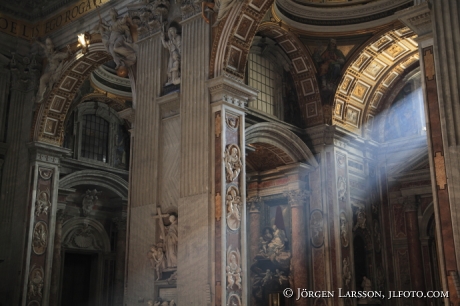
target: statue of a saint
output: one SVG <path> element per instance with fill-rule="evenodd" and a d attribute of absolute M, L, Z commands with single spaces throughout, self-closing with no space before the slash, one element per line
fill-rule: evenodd
<path fill-rule="evenodd" d="M 103 42 L 108 52 L 112 55 L 113 59 L 116 64 L 115 70 L 121 69 L 125 69 L 135 64 L 137 58 L 134 43 L 133 34 L 136 33 L 134 24 L 127 15 L 120 18 L 117 11 L 113 8 L 110 10 L 111 24 L 107 24 L 101 20 L 98 26 L 95 30 L 101 34 L 103 38 Z"/>
<path fill-rule="evenodd" d="M 39 88 L 35 100 L 36 103 L 42 103 L 44 96 L 47 91 L 51 90 L 55 82 L 58 80 L 62 73 L 63 63 L 70 55 L 70 51 L 66 52 L 57 52 L 51 39 L 47 37 L 44 44 L 38 41 L 37 42 L 43 49 L 47 58 L 48 64 L 40 78 Z"/>
<path fill-rule="evenodd" d="M 166 257 L 166 268 L 172 268 L 177 267 L 178 241 L 178 229 L 177 218 L 175 214 L 170 214 L 169 217 L 170 225 L 166 226 L 160 221 L 160 225 L 162 229 L 162 234 L 160 238 L 164 240 L 164 249 Z"/>
<path fill-rule="evenodd" d="M 168 64 L 168 79 L 165 85 L 169 85 L 173 84 L 175 85 L 180 84 L 180 68 L 181 46 L 181 36 L 177 33 L 177 29 L 174 27 L 170 27 L 168 30 L 168 41 L 165 40 L 165 33 L 161 31 L 161 40 L 164 48 L 168 49 L 170 54 Z"/>

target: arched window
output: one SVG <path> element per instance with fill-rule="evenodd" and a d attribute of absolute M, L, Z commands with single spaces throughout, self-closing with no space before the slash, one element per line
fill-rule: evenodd
<path fill-rule="evenodd" d="M 102 103 L 92 102 L 86 102 L 79 105 L 68 118 L 66 125 L 66 129 L 64 141 L 64 147 L 73 150 L 73 158 L 85 162 L 103 164 L 122 169 L 128 169 L 129 153 L 129 135 L 124 125 L 124 123 L 119 117 L 115 110 Z"/>
<path fill-rule="evenodd" d="M 94 114 L 88 114 L 83 116 L 82 125 L 81 156 L 85 158 L 101 161 L 105 163 L 108 159 L 109 131 L 109 122 L 98 116 Z"/>

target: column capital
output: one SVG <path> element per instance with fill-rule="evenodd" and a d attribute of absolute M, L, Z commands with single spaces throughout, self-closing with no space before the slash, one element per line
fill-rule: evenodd
<path fill-rule="evenodd" d="M 291 207 L 303 207 L 310 193 L 304 190 L 288 190 L 290 191 L 286 191 L 283 193 L 287 198 L 288 196 L 288 202 Z"/>
<path fill-rule="evenodd" d="M 244 109 L 247 103 L 257 98 L 258 92 L 257 90 L 252 88 L 225 75 L 220 76 L 207 81 L 207 85 L 211 96 L 211 103 L 215 103 L 224 102 L 235 106 L 239 108 Z"/>
<path fill-rule="evenodd" d="M 64 156 L 70 156 L 72 150 L 59 147 L 53 145 L 45 144 L 38 142 L 33 142 L 28 144 L 30 159 L 32 161 L 39 161 L 48 163 L 53 164 L 60 164 L 60 158 Z"/>
<path fill-rule="evenodd" d="M 418 39 L 421 40 L 431 37 L 433 31 L 432 27 L 431 12 L 431 5 L 427 2 L 423 2 L 423 3 L 416 5 L 396 13 L 400 21 L 412 30 L 418 35 Z"/>

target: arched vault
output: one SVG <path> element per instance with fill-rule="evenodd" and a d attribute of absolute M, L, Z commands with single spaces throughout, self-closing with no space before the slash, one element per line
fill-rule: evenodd
<path fill-rule="evenodd" d="M 275 164 L 284 165 L 301 162 L 316 168 L 318 164 L 313 154 L 305 143 L 294 133 L 280 125 L 275 123 L 258 123 L 246 129 L 246 143 L 266 152 L 268 155 L 272 156 L 276 159 Z"/>
<path fill-rule="evenodd" d="M 407 27 L 397 29 L 387 32 L 371 42 L 366 46 L 362 50 L 349 65 L 344 74 L 340 82 L 334 97 L 334 106 L 332 112 L 333 124 L 340 126 L 357 134 L 364 135 L 367 130 L 372 130 L 374 118 L 379 113 L 379 106 L 382 99 L 405 73 L 407 69 L 411 69 L 415 63 L 419 61 L 418 46 L 415 40 L 416 34 Z"/>

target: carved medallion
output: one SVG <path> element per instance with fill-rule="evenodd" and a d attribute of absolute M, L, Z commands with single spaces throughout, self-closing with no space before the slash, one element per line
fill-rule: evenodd
<path fill-rule="evenodd" d="M 226 123 L 229 128 L 233 130 L 236 130 L 238 128 L 239 124 L 239 118 L 235 116 L 232 116 L 227 114 L 226 117 Z"/>
<path fill-rule="evenodd" d="M 235 294 L 231 294 L 228 299 L 227 306 L 241 306 L 241 301 L 239 296 Z"/>
<path fill-rule="evenodd" d="M 227 222 L 227 226 L 232 230 L 238 230 L 240 226 L 242 213 L 242 201 L 239 192 L 238 188 L 235 186 L 230 186 L 227 190 L 226 199 L 227 217 L 226 215 Z"/>
<path fill-rule="evenodd" d="M 47 244 L 48 229 L 46 223 L 42 221 L 40 221 L 35 224 L 33 235 L 32 244 L 34 253 L 38 255 L 42 255 L 46 250 Z"/>
<path fill-rule="evenodd" d="M 46 216 L 51 206 L 51 202 L 49 201 L 50 197 L 49 193 L 49 189 L 45 190 L 47 191 L 42 191 L 38 190 L 37 195 L 38 193 L 37 199 L 35 203 L 35 213 L 37 217 L 44 213 Z"/>
<path fill-rule="evenodd" d="M 340 215 L 340 229 L 341 243 L 343 247 L 348 247 L 349 243 L 348 232 L 348 222 L 346 216 L 344 212 L 343 211 Z"/>
<path fill-rule="evenodd" d="M 44 282 L 44 271 L 42 266 L 37 267 L 34 265 L 31 270 L 29 274 L 29 278 L 28 287 L 27 291 L 28 299 L 36 298 L 40 299 L 42 298 Z"/>
<path fill-rule="evenodd" d="M 226 268 L 227 282 L 227 288 L 231 290 L 235 287 L 241 290 L 242 286 L 242 274 L 241 276 L 242 268 L 241 270 L 240 252 L 237 248 L 233 250 L 230 244 L 227 251 L 227 264 Z"/>
<path fill-rule="evenodd" d="M 322 211 L 316 210 L 311 213 L 310 218 L 310 226 L 311 238 L 311 242 L 314 247 L 319 247 L 323 245 L 324 238 L 323 225 L 324 223 Z"/>
<path fill-rule="evenodd" d="M 226 176 L 227 182 L 232 182 L 238 177 L 240 173 L 242 168 L 241 155 L 241 151 L 237 144 L 231 144 L 227 146 L 227 147 L 224 154 L 224 160 L 226 172 Z"/>
<path fill-rule="evenodd" d="M 40 177 L 46 180 L 50 179 L 53 173 L 53 170 L 51 169 L 39 168 L 39 173 Z"/>

